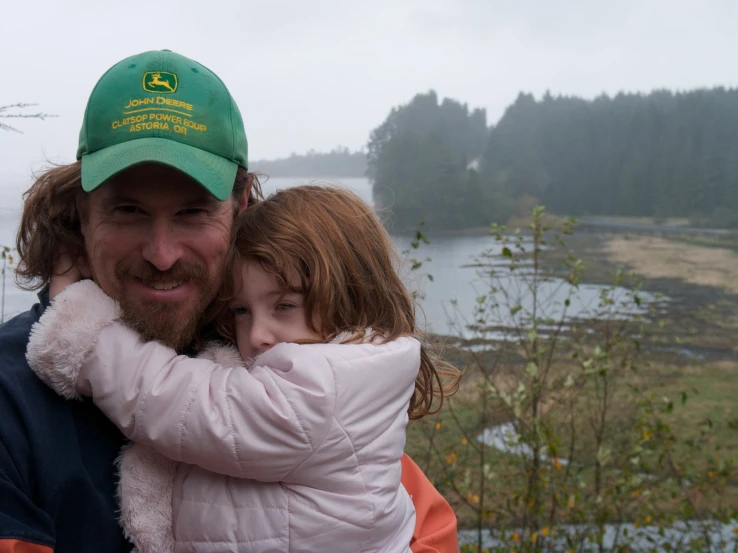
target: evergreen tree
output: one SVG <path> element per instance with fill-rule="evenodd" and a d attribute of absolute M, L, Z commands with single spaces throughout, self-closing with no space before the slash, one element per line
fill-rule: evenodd
<path fill-rule="evenodd" d="M 473 169 L 474 163 L 482 154 L 487 138 L 486 114 L 484 110 L 475 110 L 470 113 L 468 107 L 450 99 L 444 99 L 440 104 L 434 91 L 416 96 L 409 104 L 393 109 L 385 121 L 372 132 L 368 146 L 368 175 L 372 181 L 376 206 L 381 210 L 392 211 L 394 229 L 401 231 L 414 229 L 422 220 L 428 228 L 463 228 L 488 224 L 495 216 L 488 212 L 489 202 L 484 193 L 478 173 Z"/>

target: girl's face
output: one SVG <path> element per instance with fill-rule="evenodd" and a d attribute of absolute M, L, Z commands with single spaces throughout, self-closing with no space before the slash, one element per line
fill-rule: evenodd
<path fill-rule="evenodd" d="M 304 296 L 298 293 L 286 291 L 279 284 L 275 276 L 265 271 L 257 261 L 247 260 L 242 263 L 240 268 L 241 290 L 231 303 L 231 309 L 235 317 L 236 335 L 239 351 L 244 359 L 252 358 L 268 350 L 278 343 L 310 339 L 321 339 L 320 335 L 314 332 L 307 326 L 304 305 Z"/>

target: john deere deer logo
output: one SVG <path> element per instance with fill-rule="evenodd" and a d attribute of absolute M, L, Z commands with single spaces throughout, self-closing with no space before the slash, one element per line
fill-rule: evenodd
<path fill-rule="evenodd" d="M 146 72 L 143 77 L 143 89 L 148 92 L 157 93 L 172 93 L 176 91 L 178 86 L 178 82 L 176 74 L 168 72 L 158 71 L 154 72 Z"/>

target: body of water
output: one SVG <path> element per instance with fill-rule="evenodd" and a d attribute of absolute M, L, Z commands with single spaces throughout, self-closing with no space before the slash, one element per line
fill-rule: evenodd
<path fill-rule="evenodd" d="M 416 251 L 411 248 L 411 237 L 394 235 L 393 240 L 398 253 L 409 252 L 410 257 L 423 261 L 423 266 L 417 271 L 410 271 L 410 262 L 406 261 L 401 268 L 403 279 L 410 288 L 424 296 L 419 302 L 418 319 L 427 330 L 444 334 L 459 334 L 463 329 L 465 322 L 471 319 L 477 297 L 488 293 L 490 284 L 477 275 L 478 269 L 473 266 L 473 259 L 483 251 L 501 249 L 492 236 L 477 234 L 468 235 L 432 236 L 429 244 L 423 244 Z M 569 286 L 561 280 L 553 280 L 543 284 L 540 302 L 545 302 L 546 316 L 557 319 L 565 308 L 569 317 L 596 317 L 596 308 L 603 286 L 582 285 L 573 296 Z M 357 178 L 336 180 L 324 179 L 296 179 L 272 178 L 263 185 L 265 196 L 277 190 L 301 184 L 329 184 L 347 187 L 372 204 L 372 187 L 366 178 Z M 29 308 L 36 300 L 36 293 L 20 290 L 15 284 L 9 270 L 5 276 L 5 319 Z M 14 245 L 20 213 L 17 209 L 0 210 L 0 245 Z M 501 282 L 506 288 L 520 297 L 523 309 L 532 309 L 532 300 L 524 288 L 529 284 L 522 275 Z M 504 325 L 510 323 L 502 312 L 492 324 Z M 570 305 L 564 306 L 567 299 Z M 635 312 L 635 306 L 629 308 Z"/>

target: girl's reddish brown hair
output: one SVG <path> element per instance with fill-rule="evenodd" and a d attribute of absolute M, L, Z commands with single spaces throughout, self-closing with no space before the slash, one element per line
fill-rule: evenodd
<path fill-rule="evenodd" d="M 232 262 L 235 269 L 242 258 L 256 260 L 269 272 L 274 274 L 285 290 L 295 290 L 305 294 L 306 324 L 327 342 L 343 332 L 355 334 L 353 341 L 360 341 L 368 327 L 385 341 L 390 341 L 402 336 L 419 336 L 415 316 L 414 301 L 396 272 L 397 257 L 390 238 L 370 206 L 353 193 L 336 187 L 302 186 L 281 191 L 246 209 L 239 217 L 234 227 L 235 248 Z M 409 410 L 409 418 L 416 419 L 439 410 L 444 399 L 455 392 L 460 378 L 460 372 L 450 365 L 429 355 L 425 347 L 421 345 L 421 364 Z M 434 398 L 440 399 L 434 407 Z"/>

